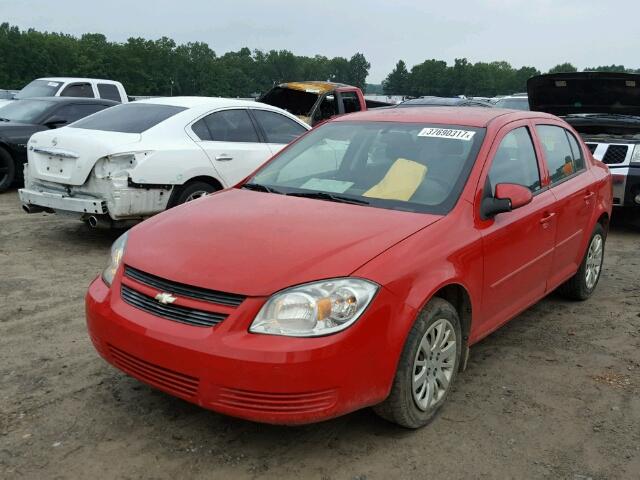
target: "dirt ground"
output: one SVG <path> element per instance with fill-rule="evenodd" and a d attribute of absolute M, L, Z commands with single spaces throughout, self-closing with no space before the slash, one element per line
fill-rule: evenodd
<path fill-rule="evenodd" d="M 69 478 L 112 478 L 279 479 L 298 478 L 325 479 L 484 478 L 640 479 L 640 232 L 615 221 L 608 239 L 604 272 L 595 296 L 585 303 L 572 303 L 552 295 L 473 348 L 468 370 L 460 376 L 447 404 L 430 427 L 408 432 L 385 422 L 366 410 L 320 424 L 292 428 L 261 425 L 226 417 L 197 407 L 157 391 L 117 371 L 97 356 L 85 332 L 83 296 L 89 283 L 105 265 L 114 233 L 89 230 L 73 219 L 44 214 L 25 215 L 20 209 L 16 191 L 0 195 L 0 478 L 64 479 Z"/>

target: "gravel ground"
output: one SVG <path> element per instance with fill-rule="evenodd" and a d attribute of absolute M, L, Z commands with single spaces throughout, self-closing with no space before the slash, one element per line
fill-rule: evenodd
<path fill-rule="evenodd" d="M 468 370 L 460 376 L 447 404 L 430 427 L 408 432 L 385 422 L 366 410 L 320 424 L 294 428 L 262 425 L 230 418 L 197 407 L 157 391 L 117 371 L 97 356 L 86 334 L 82 299 L 89 283 L 105 265 L 110 244 L 118 234 L 89 230 L 75 220 L 43 213 L 28 216 L 21 212 L 15 190 L 0 196 L 0 478 L 128 478 L 267 478 L 357 479 L 420 478 L 493 478 L 640 479 L 640 232 L 615 221 L 608 239 L 604 273 L 594 297 L 585 303 L 571 303 L 552 294 L 473 348 Z"/>

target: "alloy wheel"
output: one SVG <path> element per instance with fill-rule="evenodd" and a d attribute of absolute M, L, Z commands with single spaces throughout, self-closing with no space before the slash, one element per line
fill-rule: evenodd
<path fill-rule="evenodd" d="M 585 275 L 585 280 L 587 288 L 590 290 L 594 288 L 600 275 L 603 257 L 603 236 L 597 233 L 592 239 L 587 253 Z"/>
<path fill-rule="evenodd" d="M 427 330 L 421 340 L 414 361 L 412 373 L 412 390 L 414 401 L 419 409 L 425 411 L 433 406 L 441 400 L 449 389 L 455 366 L 457 351 L 456 333 L 453 326 L 448 319 L 437 319 Z"/>
<path fill-rule="evenodd" d="M 196 199 L 206 196 L 209 192 L 203 190 L 199 190 L 192 193 L 186 198 L 185 202 L 189 202 Z"/>

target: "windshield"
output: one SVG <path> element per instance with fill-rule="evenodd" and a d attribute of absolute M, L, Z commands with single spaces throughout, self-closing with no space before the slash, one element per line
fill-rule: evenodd
<path fill-rule="evenodd" d="M 520 97 L 518 98 L 502 98 L 496 102 L 496 107 L 501 108 L 509 109 L 522 110 L 529 111 L 529 103 L 527 97 Z"/>
<path fill-rule="evenodd" d="M 54 96 L 62 84 L 62 82 L 44 80 L 34 80 L 16 94 L 15 98 L 19 99 Z"/>
<path fill-rule="evenodd" d="M 275 87 L 257 101 L 284 109 L 297 116 L 308 116 L 312 108 L 316 102 L 319 96 L 319 92 L 314 92 L 304 91 L 280 87 Z"/>
<path fill-rule="evenodd" d="M 101 111 L 91 116 L 74 123 L 70 128 L 77 128 L 125 133 L 134 133 L 139 134 L 155 126 L 187 108 L 182 107 L 147 103 L 135 103 L 131 103 L 118 105 Z"/>
<path fill-rule="evenodd" d="M 451 125 L 439 125 L 380 122 L 341 122 L 327 123 L 307 134 L 260 170 L 249 182 L 248 187 L 264 186 L 266 191 L 367 204 L 375 207 L 440 214 L 446 214 L 455 204 L 468 176 L 484 136 L 484 129 Z"/>
<path fill-rule="evenodd" d="M 4 105 L 0 106 L 0 120 L 24 123 L 36 123 L 46 111 L 50 109 L 55 103 L 50 101 L 42 100 L 35 100 L 28 99 L 24 100 L 13 101 Z"/>

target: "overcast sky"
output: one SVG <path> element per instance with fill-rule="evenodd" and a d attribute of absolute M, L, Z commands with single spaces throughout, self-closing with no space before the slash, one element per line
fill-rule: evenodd
<path fill-rule="evenodd" d="M 97 32 L 105 34 L 109 40 L 123 41 L 132 35 L 155 39 L 165 35 L 179 42 L 204 41 L 219 54 L 246 46 L 252 49 L 286 49 L 301 55 L 350 56 L 357 51 L 363 52 L 371 64 L 369 83 L 378 83 L 390 72 L 399 58 L 410 66 L 435 57 L 452 63 L 455 58 L 467 57 L 471 62 L 505 60 L 517 67 L 528 65 L 544 70 L 568 60 L 580 68 L 614 63 L 636 68 L 640 67 L 640 0 L 467 0 L 463 1 L 399 0 L 339 1 L 335 0 L 283 1 L 235 0 L 0 0 L 0 22 L 6 21 L 19 27 L 75 34 Z"/>

